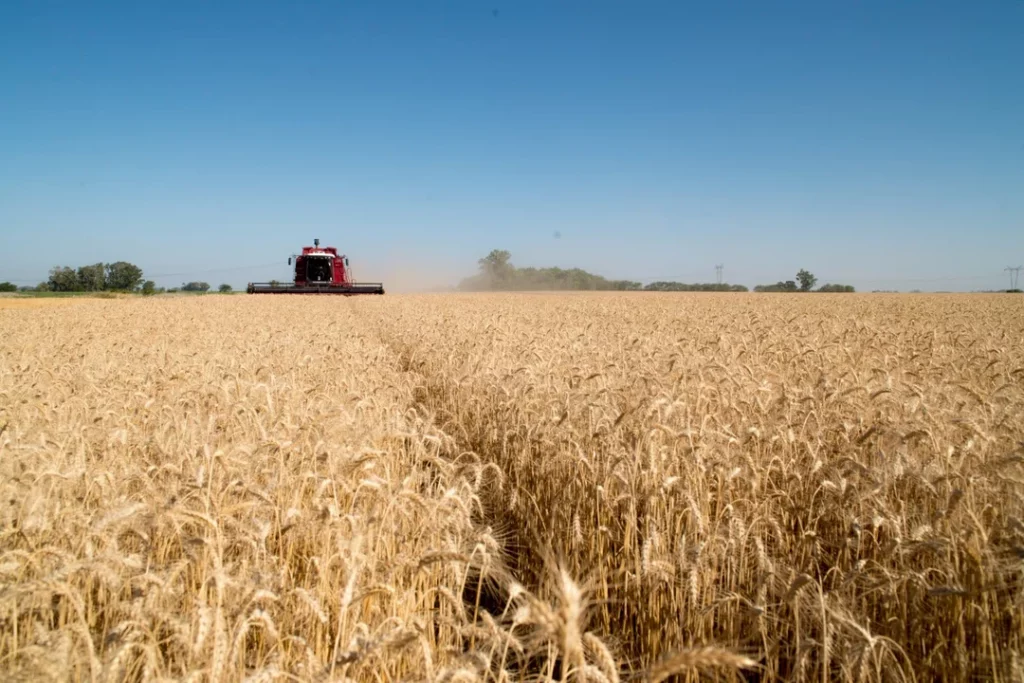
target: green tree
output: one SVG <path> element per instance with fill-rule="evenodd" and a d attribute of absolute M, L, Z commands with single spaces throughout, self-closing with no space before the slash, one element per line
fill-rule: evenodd
<path fill-rule="evenodd" d="M 801 269 L 796 276 L 801 291 L 811 291 L 817 280 L 815 276 L 805 269 Z"/>
<path fill-rule="evenodd" d="M 96 264 L 79 267 L 77 271 L 78 287 L 81 291 L 86 291 L 91 292 L 104 290 L 106 287 L 106 276 L 105 265 L 101 262 Z"/>
<path fill-rule="evenodd" d="M 480 267 L 484 275 L 492 282 L 496 284 L 503 284 L 508 283 L 511 279 L 515 269 L 510 263 L 511 253 L 505 250 L 492 250 L 488 255 L 478 261 Z"/>
<path fill-rule="evenodd" d="M 124 261 L 120 261 L 107 265 L 106 286 L 107 290 L 133 291 L 139 287 L 143 281 L 143 273 L 141 269 L 133 264 Z"/>
<path fill-rule="evenodd" d="M 151 280 L 146 280 L 142 286 L 142 294 L 145 296 L 149 296 L 155 294 L 155 283 Z"/>
<path fill-rule="evenodd" d="M 18 287 L 10 282 L 0 282 L 0 292 L 14 292 L 18 291 Z"/>
<path fill-rule="evenodd" d="M 229 284 L 225 283 L 219 286 L 218 291 L 221 293 L 229 293 L 233 291 L 233 287 Z"/>
<path fill-rule="evenodd" d="M 57 266 L 51 269 L 48 282 L 49 290 L 57 292 L 68 292 L 79 291 L 79 282 L 77 273 L 73 268 L 65 266 Z"/>
<path fill-rule="evenodd" d="M 210 285 L 205 282 L 191 282 L 187 283 L 183 283 L 182 288 L 181 286 L 182 291 L 193 292 L 205 292 L 210 289 Z"/>

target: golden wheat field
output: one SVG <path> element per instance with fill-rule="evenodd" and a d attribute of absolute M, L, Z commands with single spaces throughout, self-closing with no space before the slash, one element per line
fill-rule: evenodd
<path fill-rule="evenodd" d="M 616 294 L 418 295 L 353 298 L 248 296 L 95 300 L 64 306 L 0 307 L 0 668 L 4 680 L 147 681 L 623 681 L 702 680 L 839 681 L 1022 680 L 1024 660 L 1024 305 L 1009 295 Z"/>
<path fill-rule="evenodd" d="M 58 298 L 40 298 L 28 297 L 0 296 L 0 310 L 9 309 L 19 309 L 58 306 L 73 303 L 81 303 L 86 301 L 86 299 Z"/>

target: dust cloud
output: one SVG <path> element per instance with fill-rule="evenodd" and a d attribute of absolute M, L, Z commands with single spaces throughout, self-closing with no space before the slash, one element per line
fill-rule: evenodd
<path fill-rule="evenodd" d="M 382 282 L 387 293 L 421 293 L 454 291 L 459 282 L 464 278 L 476 273 L 476 263 L 461 264 L 428 252 L 415 252 L 411 250 L 394 249 L 378 254 L 358 263 L 353 258 L 351 264 L 354 277 L 358 281 Z"/>

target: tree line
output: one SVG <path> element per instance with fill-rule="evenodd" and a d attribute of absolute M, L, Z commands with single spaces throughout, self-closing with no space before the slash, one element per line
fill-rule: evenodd
<path fill-rule="evenodd" d="M 550 268 L 518 268 L 511 263 L 511 252 L 495 249 L 478 261 L 479 271 L 476 275 L 463 279 L 457 288 L 464 291 L 597 290 L 613 291 L 746 292 L 748 287 L 724 283 L 684 283 L 669 281 L 659 281 L 650 283 L 645 286 L 638 282 L 626 280 L 610 280 L 577 268 L 572 269 Z M 827 283 L 816 289 L 817 277 L 804 268 L 797 272 L 794 280 L 780 281 L 774 284 L 755 286 L 754 292 L 812 292 L 835 293 L 854 292 L 855 288 L 850 285 Z"/>
<path fill-rule="evenodd" d="M 210 284 L 205 282 L 184 282 L 180 288 L 157 288 L 153 280 L 146 280 L 142 269 L 136 265 L 125 261 L 119 261 L 112 263 L 97 263 L 74 268 L 67 266 L 55 266 L 50 270 L 48 279 L 33 287 L 19 287 L 9 282 L 0 282 L 0 292 L 34 291 L 39 292 L 133 292 L 148 295 L 167 292 L 205 292 L 210 290 Z M 234 289 L 227 283 L 219 285 L 218 292 L 229 293 Z"/>
<path fill-rule="evenodd" d="M 179 291 L 188 292 L 196 292 L 205 293 L 211 289 L 211 285 L 206 282 L 199 281 L 197 282 L 183 283 L 180 288 L 172 288 L 165 291 L 172 293 Z M 219 286 L 217 290 L 221 293 L 231 293 L 233 289 L 231 285 L 224 283 Z"/>
<path fill-rule="evenodd" d="M 781 281 L 770 285 L 758 285 L 754 287 L 754 292 L 810 292 L 815 291 L 825 293 L 851 293 L 856 291 L 852 285 L 834 284 L 828 283 L 815 290 L 814 286 L 817 282 L 817 277 L 805 269 L 801 269 L 796 275 L 796 280 Z"/>
<path fill-rule="evenodd" d="M 721 283 L 700 283 L 692 284 L 658 281 L 645 286 L 638 282 L 627 280 L 611 280 L 578 268 L 564 269 L 556 267 L 542 268 L 518 268 L 511 263 L 511 253 L 505 250 L 493 250 L 478 262 L 480 270 L 478 274 L 464 279 L 458 284 L 458 289 L 464 291 L 555 291 L 578 290 L 601 291 L 747 291 L 746 286 Z"/>
<path fill-rule="evenodd" d="M 643 291 L 662 291 L 685 292 L 745 292 L 749 291 L 747 286 L 724 283 L 685 283 L 670 281 L 657 281 L 649 284 L 643 287 Z"/>
<path fill-rule="evenodd" d="M 670 281 L 658 281 L 643 285 L 639 282 L 627 280 L 610 280 L 580 269 L 544 268 L 518 268 L 512 264 L 510 251 L 496 249 L 478 261 L 479 271 L 476 275 L 463 279 L 456 288 L 465 291 L 519 291 L 542 290 L 552 291 L 565 290 L 695 292 L 748 292 L 748 288 L 742 285 L 723 283 L 685 283 Z M 770 285 L 758 285 L 753 290 L 757 292 L 851 292 L 855 291 L 851 285 L 826 284 L 814 291 L 817 278 L 805 269 L 800 269 L 795 279 Z"/>

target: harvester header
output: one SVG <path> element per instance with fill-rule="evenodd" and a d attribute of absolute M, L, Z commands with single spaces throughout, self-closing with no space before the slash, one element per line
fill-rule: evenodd
<path fill-rule="evenodd" d="M 312 246 L 304 246 L 301 254 L 289 257 L 288 264 L 294 266 L 294 274 L 292 283 L 248 283 L 247 292 L 251 294 L 330 294 L 345 295 L 368 294 L 384 294 L 383 283 L 357 283 L 352 279 L 348 258 L 334 247 L 327 246 L 321 247 L 318 237 Z"/>

